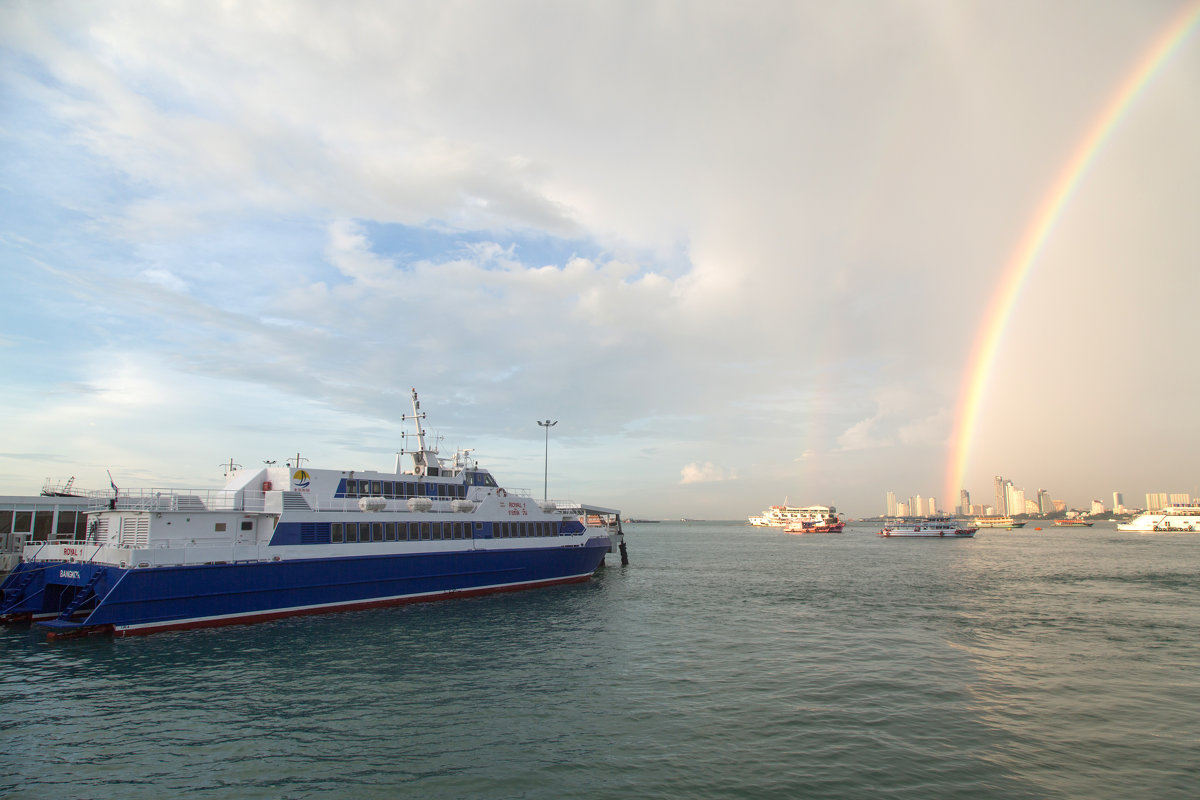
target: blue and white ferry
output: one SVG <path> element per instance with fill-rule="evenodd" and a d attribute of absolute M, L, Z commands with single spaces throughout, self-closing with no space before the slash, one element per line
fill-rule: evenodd
<path fill-rule="evenodd" d="M 83 540 L 34 542 L 25 547 L 20 561 L 0 587 L 0 618 L 7 622 L 32 621 L 57 636 L 94 632 L 125 635 L 263 621 L 286 616 L 357 609 L 587 581 L 614 546 L 626 560 L 619 511 L 599 507 L 538 502 L 525 491 L 507 491 L 464 450 L 448 461 L 427 445 L 417 393 L 412 396 L 417 449 L 398 453 L 395 473 L 302 468 L 299 456 L 285 466 L 230 470 L 223 490 L 121 490 L 95 497 Z M 401 471 L 402 456 L 412 456 L 412 470 Z"/>

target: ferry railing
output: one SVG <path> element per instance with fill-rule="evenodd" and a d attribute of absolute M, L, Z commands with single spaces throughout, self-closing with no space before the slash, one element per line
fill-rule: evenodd
<path fill-rule="evenodd" d="M 247 496 L 253 503 L 254 495 L 258 496 L 258 506 L 262 506 L 262 492 L 231 490 L 197 489 L 150 489 L 123 489 L 116 494 L 98 492 L 89 494 L 89 511 L 114 510 L 176 512 L 197 511 L 233 511 L 254 510 L 245 508 Z"/>

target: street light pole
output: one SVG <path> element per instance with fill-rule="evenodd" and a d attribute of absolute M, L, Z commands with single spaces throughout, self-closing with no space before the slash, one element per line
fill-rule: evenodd
<path fill-rule="evenodd" d="M 545 428 L 545 445 L 544 478 L 544 495 L 543 500 L 547 500 L 548 488 L 548 442 L 549 428 L 557 424 L 558 421 L 552 421 L 548 419 L 544 421 L 537 421 L 538 425 Z"/>

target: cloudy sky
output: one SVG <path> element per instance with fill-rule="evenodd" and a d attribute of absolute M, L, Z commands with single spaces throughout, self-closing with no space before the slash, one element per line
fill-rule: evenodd
<path fill-rule="evenodd" d="M 656 517 L 738 518 L 778 502 L 834 504 L 855 517 L 882 512 L 885 491 L 945 498 L 956 413 L 988 305 L 1039 204 L 1104 107 L 1163 31 L 1197 6 L 1172 0 L 814 2 L 136 2 L 7 2 L 0 5 L 0 351 L 0 493 L 34 494 L 48 476 L 106 489 L 108 469 L 121 487 L 220 485 L 223 461 L 252 465 L 300 453 L 320 468 L 391 469 L 413 386 L 446 455 L 466 446 L 507 485 L 542 495 L 545 437 L 536 420 L 550 418 L 549 493 Z M 1073 191 L 1007 317 L 965 463 L 964 487 L 984 503 L 996 473 L 1077 506 L 1120 490 L 1133 505 L 1148 491 L 1200 491 L 1200 367 L 1200 35 L 1194 24 L 1125 110 Z"/>

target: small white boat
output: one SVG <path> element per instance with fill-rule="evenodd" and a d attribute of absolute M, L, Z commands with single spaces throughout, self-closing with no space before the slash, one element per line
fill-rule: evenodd
<path fill-rule="evenodd" d="M 1025 526 L 1025 521 L 1015 522 L 1011 516 L 977 516 L 974 520 L 974 524 L 977 528 L 999 528 L 1008 529 L 1021 528 Z"/>
<path fill-rule="evenodd" d="M 878 532 L 878 536 L 904 538 L 973 538 L 978 528 L 973 527 L 961 527 L 952 522 L 942 521 L 920 521 L 913 523 L 900 524 L 886 527 Z"/>
<path fill-rule="evenodd" d="M 1157 511 L 1144 513 L 1127 523 L 1121 523 L 1116 526 L 1119 531 L 1144 532 L 1191 532 L 1200 531 L 1200 504 L 1176 504 Z"/>
<path fill-rule="evenodd" d="M 789 533 L 801 534 L 808 533 L 839 533 L 843 531 L 845 523 L 839 519 L 834 519 L 821 523 L 809 520 L 797 521 L 787 523 L 784 527 L 784 532 Z"/>

